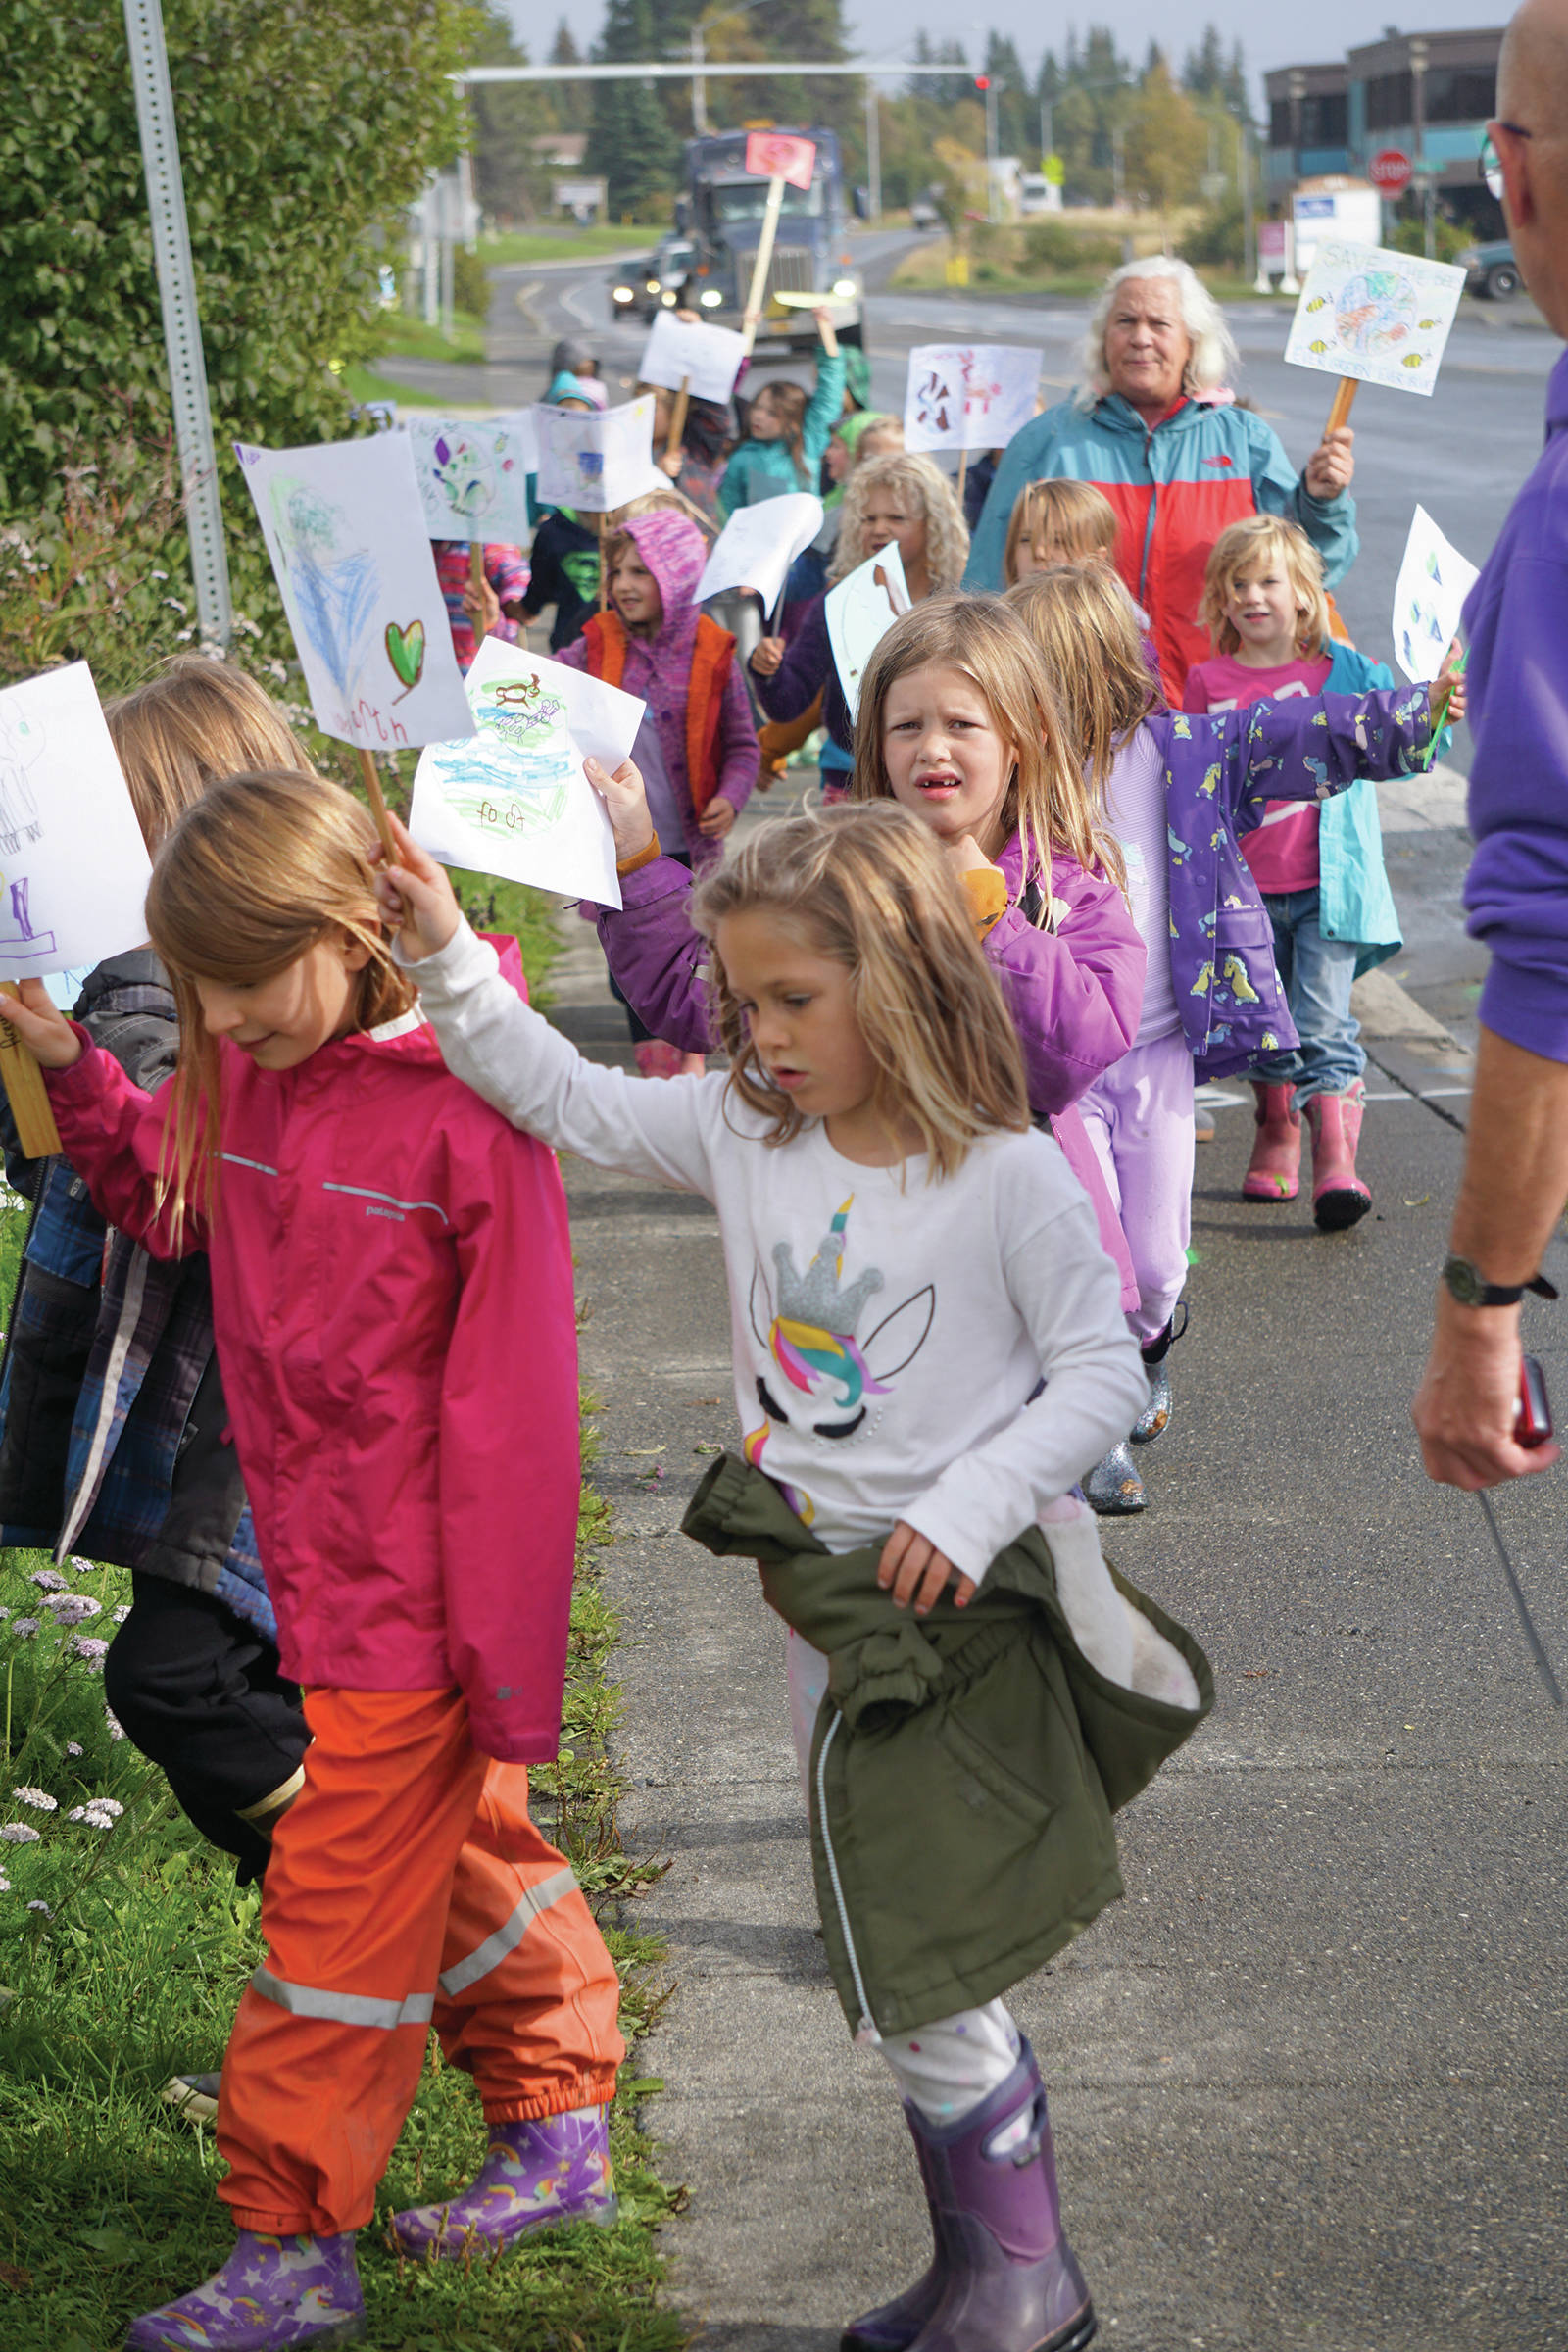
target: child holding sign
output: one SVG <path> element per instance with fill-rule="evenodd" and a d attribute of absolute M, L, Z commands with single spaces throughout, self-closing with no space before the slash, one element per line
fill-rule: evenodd
<path fill-rule="evenodd" d="M 569 1868 L 529 1821 L 526 1767 L 557 1753 L 578 1501 L 576 1353 L 569 1237 L 556 1164 L 449 1076 L 408 979 L 391 960 L 376 895 L 373 827 L 349 795 L 313 777 L 267 770 L 215 784 L 164 845 L 147 898 L 148 928 L 181 1004 L 181 1064 L 160 1098 L 148 1098 L 30 983 L 4 1013 L 47 1071 L 54 1116 L 103 1213 L 161 1258 L 207 1248 L 234 1433 L 276 1610 L 284 1670 L 308 1689 L 305 1784 L 275 1838 L 261 1912 L 267 1954 L 243 1995 L 223 2066 L 218 2134 L 239 2244 L 212 2280 L 132 2325 L 128 2352 L 198 2342 L 209 2352 L 266 2352 L 358 2335 L 364 2315 L 353 2246 L 416 2085 L 432 2021 L 451 2063 L 475 2075 L 491 2137 L 484 2168 L 465 2195 L 394 2217 L 397 2243 L 414 2254 L 488 2253 L 544 2223 L 613 2218 L 605 2109 L 621 2056 L 615 1973 Z M 497 1367 L 526 1370 L 523 1403 Z"/>
<path fill-rule="evenodd" d="M 1369 1211 L 1373 1198 L 1355 1163 L 1363 1113 L 1365 1057 L 1349 1004 L 1354 979 L 1396 954 L 1403 942 L 1385 867 L 1376 788 L 1366 779 L 1323 804 L 1269 800 L 1257 827 L 1242 836 L 1240 848 L 1268 911 L 1278 965 L 1298 1042 L 1295 1048 L 1256 1055 L 1249 1073 L 1256 1100 L 1256 1133 L 1242 1197 L 1256 1200 L 1292 1200 L 1298 1195 L 1303 1110 L 1313 1135 L 1313 1220 L 1322 1231 L 1348 1229 Z M 1321 560 L 1302 530 L 1279 517 L 1258 515 L 1228 527 L 1209 555 L 1200 617 L 1211 633 L 1215 655 L 1189 669 L 1182 702 L 1190 711 L 1218 711 L 1318 693 L 1355 694 L 1395 685 L 1390 670 L 1331 635 Z M 1462 689 L 1449 714 L 1463 715 Z"/>
<path fill-rule="evenodd" d="M 790 491 L 816 491 L 822 460 L 834 427 L 842 415 L 846 366 L 826 309 L 813 313 L 823 344 L 810 400 L 800 385 L 784 379 L 765 385 L 751 402 L 746 436 L 731 456 L 718 488 L 718 512 L 725 521 L 734 509 Z"/>

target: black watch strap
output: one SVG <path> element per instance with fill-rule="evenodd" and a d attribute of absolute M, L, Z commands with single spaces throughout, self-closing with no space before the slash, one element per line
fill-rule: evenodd
<path fill-rule="evenodd" d="M 1545 1278 L 1539 1274 L 1525 1282 L 1514 1285 L 1489 1284 L 1474 1263 L 1451 1253 L 1443 1267 L 1442 1279 L 1452 1297 L 1463 1305 L 1479 1307 L 1501 1307 L 1516 1304 L 1527 1292 L 1555 1300 L 1559 1294 Z"/>

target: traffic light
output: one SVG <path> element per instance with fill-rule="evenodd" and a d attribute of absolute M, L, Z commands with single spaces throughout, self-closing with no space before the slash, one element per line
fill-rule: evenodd
<path fill-rule="evenodd" d="M 974 85 L 978 91 L 984 93 L 990 88 L 990 77 L 986 75 L 975 75 L 974 80 Z"/>

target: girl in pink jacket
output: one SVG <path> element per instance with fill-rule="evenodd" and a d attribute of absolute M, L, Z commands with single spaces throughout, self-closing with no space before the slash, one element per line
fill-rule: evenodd
<path fill-rule="evenodd" d="M 375 900 L 370 821 L 348 795 L 315 777 L 277 771 L 226 779 L 185 814 L 161 853 L 148 896 L 148 927 L 180 1004 L 180 1067 L 157 1098 L 145 1095 L 30 983 L 6 1014 L 44 1067 L 64 1147 L 105 1216 L 159 1257 L 209 1251 L 218 1349 L 287 1674 L 307 1689 L 305 1787 L 277 1828 L 261 1915 L 267 1952 L 243 1996 L 224 2061 L 217 2131 L 239 2244 L 214 2278 L 131 2327 L 131 2352 L 199 2341 L 206 2352 L 257 2352 L 358 2334 L 363 2311 L 353 2246 L 416 2089 L 432 2022 L 448 2061 L 474 2074 L 491 2136 L 485 2167 L 465 2195 L 394 2218 L 396 2239 L 411 2253 L 491 2249 L 545 2222 L 614 2217 L 605 2115 L 621 2056 L 615 1973 L 568 1865 L 528 1821 L 526 1767 L 557 1754 L 579 1489 L 574 1309 L 565 1206 L 555 1160 L 448 1074 L 411 984 L 391 958 Z"/>

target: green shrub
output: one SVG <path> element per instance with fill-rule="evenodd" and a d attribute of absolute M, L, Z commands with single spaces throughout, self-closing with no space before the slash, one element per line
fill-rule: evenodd
<path fill-rule="evenodd" d="M 454 296 L 455 308 L 484 321 L 489 310 L 489 288 L 486 269 L 478 253 L 459 245 L 454 256 Z"/>
<path fill-rule="evenodd" d="M 1473 230 L 1461 227 L 1439 211 L 1435 218 L 1435 257 L 1439 262 L 1451 263 L 1476 242 Z M 1396 220 L 1386 242 L 1390 249 L 1416 256 L 1425 255 L 1425 227 L 1423 218 L 1418 214 Z"/>
<path fill-rule="evenodd" d="M 1022 245 L 1024 265 L 1036 272 L 1092 273 L 1115 268 L 1122 256 L 1118 239 L 1102 233 L 1077 231 L 1063 220 L 1046 218 L 1029 222 L 1023 233 Z"/>
<path fill-rule="evenodd" d="M 1245 264 L 1245 234 L 1242 205 L 1239 193 L 1232 189 L 1219 203 L 1207 206 L 1182 240 L 1179 249 L 1182 257 L 1196 266 L 1238 271 Z"/>

